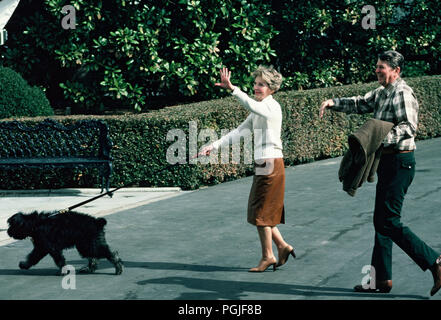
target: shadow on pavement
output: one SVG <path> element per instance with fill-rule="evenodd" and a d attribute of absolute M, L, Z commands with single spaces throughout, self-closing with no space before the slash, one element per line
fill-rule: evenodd
<path fill-rule="evenodd" d="M 19 269 L 18 265 L 16 269 L 0 269 L 0 275 L 7 275 L 28 276 L 58 276 L 58 270 L 56 267 L 52 268 L 39 268 L 24 270 Z"/>
<path fill-rule="evenodd" d="M 219 280 L 197 278 L 179 277 L 165 277 L 161 278 L 144 280 L 136 282 L 139 285 L 157 284 L 174 285 L 181 285 L 189 289 L 204 291 L 202 292 L 183 292 L 176 300 L 199 300 L 230 299 L 235 300 L 242 299 L 246 299 L 246 292 L 253 292 L 269 294 L 279 294 L 297 296 L 304 298 L 313 297 L 324 297 L 333 298 L 346 297 L 354 299 L 365 298 L 406 299 L 428 300 L 428 297 L 419 295 L 380 293 L 371 294 L 354 292 L 352 288 L 324 287 L 273 283 Z M 238 267 L 230 267 L 210 265 L 190 264 L 167 262 L 149 262 L 123 261 L 124 268 L 143 268 L 153 270 L 171 270 L 201 272 L 243 272 L 248 270 L 248 268 Z M 98 270 L 102 270 L 113 267 L 109 262 L 101 259 Z M 83 260 L 77 260 L 73 261 L 68 261 L 68 264 L 77 265 L 85 262 Z M 51 271 L 40 269 L 48 273 L 54 273 L 53 268 Z M 17 270 L 16 274 L 24 274 L 22 270 Z M 4 270 L 0 270 L 0 275 L 5 274 Z M 33 275 L 39 274 L 35 270 Z M 12 272 L 12 270 L 7 270 L 7 272 Z"/>
<path fill-rule="evenodd" d="M 205 272 L 235 272 L 239 271 L 243 272 L 248 270 L 248 268 L 236 267 L 229 267 L 208 265 L 188 264 L 168 262 L 147 262 L 125 261 L 123 259 L 123 264 L 124 268 L 142 268 L 154 270 L 178 270 L 182 271 Z M 113 268 L 113 265 L 105 259 L 100 259 L 98 269 Z M 87 260 L 73 260 L 71 261 L 67 261 L 68 264 L 75 265 L 79 265 L 84 264 Z M 2 270 L 0 270 L 0 275 L 2 274 Z"/>
<path fill-rule="evenodd" d="M 323 287 L 285 284 L 254 282 L 217 280 L 196 278 L 178 277 L 165 277 L 161 278 L 138 281 L 138 285 L 160 284 L 173 285 L 181 285 L 192 290 L 200 290 L 203 292 L 184 292 L 176 300 L 213 299 L 246 299 L 246 292 L 260 292 L 266 294 L 279 294 L 304 297 L 325 297 L 329 298 L 346 297 L 354 299 L 361 298 L 378 297 L 389 299 L 412 299 L 427 300 L 428 297 L 417 295 L 379 294 L 357 293 L 351 289 L 334 287 Z"/>

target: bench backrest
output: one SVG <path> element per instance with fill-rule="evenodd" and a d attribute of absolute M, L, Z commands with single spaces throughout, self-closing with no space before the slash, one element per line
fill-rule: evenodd
<path fill-rule="evenodd" d="M 67 126 L 65 126 L 52 119 L 47 119 L 34 125 L 29 125 L 16 121 L 0 121 L 0 159 L 19 158 L 96 158 L 106 160 L 110 160 L 110 152 L 112 145 L 109 135 L 107 124 L 99 120 L 81 120 Z"/>

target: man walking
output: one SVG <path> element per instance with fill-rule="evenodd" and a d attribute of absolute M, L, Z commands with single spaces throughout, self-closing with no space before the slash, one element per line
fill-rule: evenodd
<path fill-rule="evenodd" d="M 394 127 L 387 135 L 383 142 L 384 147 L 377 171 L 378 179 L 376 190 L 376 194 L 374 215 L 375 241 L 372 256 L 371 264 L 375 269 L 375 284 L 368 287 L 360 285 L 355 286 L 354 290 L 360 292 L 389 292 L 392 287 L 392 243 L 395 242 L 424 271 L 428 269 L 432 272 L 434 284 L 429 294 L 434 295 L 441 287 L 441 256 L 437 253 L 409 229 L 401 223 L 401 210 L 405 195 L 415 175 L 415 163 L 414 152 L 416 148 L 414 140 L 417 128 L 419 106 L 413 91 L 400 76 L 404 62 L 404 58 L 398 51 L 387 51 L 380 54 L 376 65 L 376 74 L 381 87 L 369 92 L 363 96 L 331 99 L 324 101 L 320 107 L 320 117 L 322 118 L 326 108 L 336 111 L 348 113 L 373 113 L 373 118 L 394 123 Z"/>

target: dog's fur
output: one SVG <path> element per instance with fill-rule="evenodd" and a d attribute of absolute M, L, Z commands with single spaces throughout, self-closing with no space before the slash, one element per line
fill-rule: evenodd
<path fill-rule="evenodd" d="M 103 218 L 95 218 L 91 216 L 77 212 L 72 211 L 67 213 L 49 212 L 39 212 L 35 211 L 28 214 L 20 212 L 15 214 L 8 219 L 9 228 L 7 232 L 10 237 L 20 240 L 30 237 L 34 245 L 34 249 L 29 253 L 26 260 L 19 263 L 20 269 L 28 269 L 32 266 L 37 264 L 40 260 L 48 254 L 52 257 L 55 263 L 61 270 L 66 264 L 62 251 L 68 248 L 76 247 L 81 256 L 88 259 L 88 265 L 81 269 L 80 272 L 94 272 L 97 268 L 98 259 L 105 258 L 109 260 L 115 267 L 115 274 L 120 275 L 123 269 L 122 261 L 119 257 L 117 252 L 112 252 L 106 242 L 105 238 L 104 227 L 107 221 Z"/>

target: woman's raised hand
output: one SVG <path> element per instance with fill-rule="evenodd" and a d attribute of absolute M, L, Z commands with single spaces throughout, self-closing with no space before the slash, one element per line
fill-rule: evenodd
<path fill-rule="evenodd" d="M 220 70 L 221 82 L 215 83 L 215 86 L 219 86 L 226 89 L 233 90 L 234 90 L 234 87 L 230 81 L 231 73 L 232 72 L 227 69 L 229 68 L 223 67 L 221 71 Z"/>

